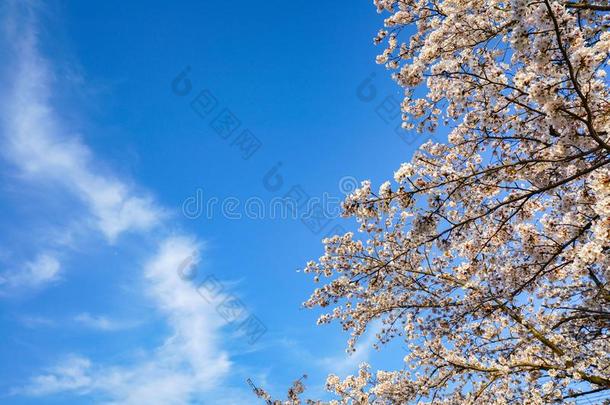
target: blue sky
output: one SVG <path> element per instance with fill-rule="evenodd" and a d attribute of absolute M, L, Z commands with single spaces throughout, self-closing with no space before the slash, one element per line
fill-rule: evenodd
<path fill-rule="evenodd" d="M 357 182 L 370 178 L 377 185 L 389 177 L 423 140 L 413 134 L 397 133 L 396 103 L 401 93 L 382 66 L 375 66 L 372 39 L 383 20 L 369 2 L 180 2 L 49 2 L 45 4 L 7 1 L 0 6 L 2 33 L 0 43 L 2 94 L 1 110 L 0 199 L 0 402 L 15 404 L 116 403 L 126 404 L 255 403 L 244 380 L 248 378 L 278 394 L 305 372 L 312 395 L 320 395 L 328 372 L 349 373 L 363 360 L 391 367 L 400 365 L 401 347 L 379 354 L 370 350 L 371 334 L 365 336 L 355 356 L 344 354 L 346 336 L 336 325 L 316 326 L 317 312 L 300 308 L 316 285 L 298 269 L 322 253 L 321 239 L 334 231 L 355 229 L 352 221 L 333 217 L 315 223 L 272 215 L 272 202 L 285 195 L 339 198 Z M 252 219 L 246 201 L 261 202 L 265 212 Z M 204 209 L 211 199 L 225 205 L 225 212 Z M 255 319 L 258 327 L 250 330 L 242 322 Z M 234 125 L 222 126 L 229 113 Z"/>

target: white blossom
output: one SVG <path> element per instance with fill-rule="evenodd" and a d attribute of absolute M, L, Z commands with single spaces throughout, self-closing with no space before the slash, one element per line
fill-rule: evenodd
<path fill-rule="evenodd" d="M 374 0 L 378 11 L 390 13 L 375 43 L 388 42 L 377 61 L 396 71 L 395 81 L 406 90 L 403 105 L 405 126 L 433 132 L 439 125 L 451 127 L 447 143 L 428 142 L 394 173 L 394 185 L 386 181 L 374 195 L 369 181 L 347 198 L 343 210 L 360 222 L 359 238 L 352 233 L 325 240 L 325 254 L 306 269 L 326 284 L 315 290 L 304 306 L 325 308 L 329 311 L 319 319 L 324 323 L 336 321 L 350 332 L 349 349 L 374 321 L 382 320 L 383 330 L 377 335 L 380 345 L 401 338 L 408 349 L 403 369 L 374 371 L 362 364 L 358 374 L 342 380 L 335 376 L 328 377 L 327 388 L 337 395 L 337 404 L 474 403 L 556 403 L 592 391 L 610 390 L 610 132 L 610 90 L 606 77 L 610 48 L 610 7 L 606 1 L 595 2 L 504 0 Z"/>

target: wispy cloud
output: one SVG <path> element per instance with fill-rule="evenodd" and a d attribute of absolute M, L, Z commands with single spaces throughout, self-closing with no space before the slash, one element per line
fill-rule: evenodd
<path fill-rule="evenodd" d="M 84 205 L 84 215 L 94 220 L 91 229 L 102 233 L 112 245 L 120 242 L 119 236 L 125 232 L 134 232 L 147 240 L 156 239 L 157 250 L 147 259 L 143 259 L 143 288 L 158 312 L 163 316 L 171 332 L 159 347 L 143 351 L 149 354 L 121 364 L 98 363 L 77 354 L 72 354 L 54 366 L 33 377 L 13 394 L 41 396 L 62 392 L 97 395 L 110 403 L 131 404 L 185 404 L 192 398 L 218 386 L 231 370 L 228 354 L 222 347 L 221 330 L 224 323 L 216 311 L 199 296 L 193 285 L 180 278 L 176 272 L 182 262 L 200 249 L 200 244 L 193 238 L 182 235 L 159 237 L 154 235 L 170 233 L 170 225 L 166 222 L 165 209 L 157 205 L 151 197 L 111 175 L 105 175 L 96 170 L 93 153 L 62 122 L 52 103 L 51 75 L 46 61 L 37 51 L 36 25 L 17 14 L 7 25 L 16 59 L 8 91 L 1 112 L 5 156 L 23 173 L 26 181 L 41 181 L 54 184 L 80 198 Z M 61 267 L 51 256 L 42 256 L 30 265 L 22 280 L 40 283 L 55 280 Z M 116 326 L 110 319 L 83 313 L 75 320 L 88 326 L 108 330 Z M 155 228 L 162 228 L 163 232 L 152 232 Z"/>
<path fill-rule="evenodd" d="M 23 325 L 28 328 L 51 327 L 53 327 L 57 325 L 54 320 L 46 317 L 33 315 L 26 315 L 18 318 L 19 322 Z"/>
<path fill-rule="evenodd" d="M 131 328 L 138 324 L 135 322 L 125 321 L 114 319 L 104 315 L 93 315 L 87 312 L 83 312 L 75 316 L 73 319 L 76 323 L 91 329 L 102 331 L 116 331 Z"/>
<path fill-rule="evenodd" d="M 38 288 L 56 281 L 60 278 L 60 273 L 61 267 L 57 258 L 48 253 L 44 253 L 38 255 L 34 260 L 24 263 L 19 269 L 7 271 L 0 275 L 0 291 L 5 292 L 21 288 Z"/>
<path fill-rule="evenodd" d="M 164 210 L 155 205 L 151 197 L 137 193 L 125 183 L 109 175 L 101 175 L 90 150 L 63 125 L 52 106 L 51 75 L 44 59 L 38 54 L 36 30 L 27 16 L 13 14 L 11 22 L 3 27 L 14 44 L 13 51 L 16 55 L 16 62 L 12 69 L 16 73 L 10 82 L 2 111 L 3 131 L 6 135 L 4 153 L 6 158 L 32 180 L 41 180 L 54 183 L 71 191 L 88 207 L 96 227 L 113 243 L 122 232 L 133 231 L 146 231 L 159 224 L 164 214 Z"/>
<path fill-rule="evenodd" d="M 170 237 L 160 243 L 158 251 L 144 267 L 147 281 L 146 291 L 157 305 L 158 310 L 165 316 L 173 332 L 161 346 L 155 349 L 144 358 L 128 365 L 114 366 L 104 365 L 93 366 L 90 360 L 73 355 L 48 371 L 31 379 L 29 383 L 16 392 L 23 394 L 37 396 L 66 391 L 79 394 L 92 392 L 112 399 L 112 403 L 131 404 L 186 404 L 192 396 L 202 395 L 214 388 L 229 373 L 231 365 L 227 353 L 222 350 L 219 332 L 224 320 L 199 295 L 192 285 L 177 277 L 176 271 L 183 260 L 197 250 L 197 243 L 185 237 Z"/>
<path fill-rule="evenodd" d="M 298 358 L 300 363 L 307 364 L 315 364 L 324 374 L 333 373 L 344 377 L 357 371 L 359 365 L 364 362 L 368 362 L 375 349 L 375 344 L 378 340 L 377 335 L 382 331 L 383 323 L 378 320 L 373 322 L 363 336 L 360 337 L 355 347 L 355 351 L 348 353 L 345 350 L 339 354 L 328 356 L 322 356 L 305 348 L 297 341 L 289 339 L 279 339 L 276 344 L 283 346 L 293 357 Z M 318 392 L 322 393 L 323 389 Z"/>
<path fill-rule="evenodd" d="M 369 328 L 365 335 L 361 337 L 355 347 L 355 351 L 349 354 L 345 353 L 341 355 L 320 358 L 320 364 L 324 366 L 327 370 L 331 371 L 335 374 L 343 376 L 356 372 L 360 364 L 364 362 L 368 362 L 371 355 L 374 349 L 374 345 L 377 340 L 377 335 L 382 329 L 382 323 L 379 321 L 374 321 Z"/>
<path fill-rule="evenodd" d="M 15 391 L 15 393 L 20 393 L 32 396 L 41 396 L 53 394 L 66 391 L 84 391 L 90 388 L 93 382 L 92 378 L 89 374 L 91 366 L 91 362 L 86 358 L 75 356 L 69 356 L 57 365 L 47 370 L 45 373 L 32 378 L 31 382 L 27 386 Z"/>

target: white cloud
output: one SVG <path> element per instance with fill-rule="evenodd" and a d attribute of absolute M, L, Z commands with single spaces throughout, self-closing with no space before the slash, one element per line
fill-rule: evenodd
<path fill-rule="evenodd" d="M 134 322 L 123 321 L 110 318 L 108 316 L 100 315 L 94 315 L 84 312 L 79 314 L 74 317 L 74 321 L 79 324 L 92 329 L 103 331 L 114 331 L 131 328 L 137 324 Z"/>
<path fill-rule="evenodd" d="M 53 394 L 66 391 L 80 391 L 87 390 L 91 385 L 93 381 L 89 374 L 91 366 L 91 362 L 86 358 L 75 356 L 70 356 L 54 367 L 50 369 L 44 374 L 32 378 L 30 384 L 19 391 L 21 393 L 32 396 L 41 396 Z"/>
<path fill-rule="evenodd" d="M 191 239 L 179 236 L 169 238 L 161 242 L 157 255 L 151 259 L 146 267 L 145 275 L 149 282 L 149 292 L 156 302 L 158 307 L 168 318 L 176 334 L 163 348 L 173 356 L 188 358 L 197 374 L 206 379 L 211 379 L 210 373 L 226 370 L 228 366 L 226 355 L 218 350 L 219 339 L 217 332 L 225 323 L 216 310 L 214 305 L 205 300 L 197 291 L 191 283 L 185 281 L 178 276 L 178 270 L 186 257 L 192 257 L 195 261 L 200 247 Z M 210 370 L 209 359 L 214 359 L 214 367 L 216 371 Z"/>
<path fill-rule="evenodd" d="M 179 278 L 177 272 L 185 258 L 197 256 L 198 245 L 189 238 L 177 236 L 162 241 L 157 252 L 145 266 L 146 290 L 171 327 L 171 334 L 163 344 L 143 359 L 126 366 L 100 366 L 93 368 L 89 360 L 71 357 L 47 373 L 32 378 L 29 383 L 17 392 L 28 395 L 37 396 L 66 391 L 75 393 L 92 392 L 111 399 L 111 403 L 130 404 L 186 404 L 193 395 L 201 395 L 215 388 L 230 371 L 231 365 L 227 353 L 221 349 L 220 330 L 224 323 L 213 306 L 200 296 L 192 284 Z"/>
<path fill-rule="evenodd" d="M 96 395 L 117 404 L 185 404 L 194 395 L 198 395 L 219 386 L 232 367 L 227 354 L 222 348 L 221 331 L 223 321 L 212 306 L 199 295 L 193 285 L 181 279 L 177 273 L 179 266 L 200 247 L 194 240 L 181 235 L 157 240 L 158 251 L 147 260 L 143 270 L 145 291 L 172 331 L 162 345 L 149 351 L 147 356 L 134 359 L 128 364 L 112 365 L 97 363 L 75 354 L 33 378 L 14 393 L 36 396 L 65 392 Z M 149 230 L 165 225 L 165 210 L 155 204 L 152 198 L 137 192 L 126 183 L 97 170 L 91 151 L 61 123 L 51 101 L 51 75 L 46 67 L 46 62 L 37 52 L 35 26 L 11 21 L 9 25 L 13 31 L 8 37 L 13 46 L 17 62 L 10 71 L 15 73 L 9 82 L 13 84 L 2 103 L 4 153 L 25 176 L 28 181 L 42 181 L 46 184 L 57 184 L 80 198 L 86 206 L 88 218 L 94 218 L 95 228 L 103 233 L 109 242 L 117 243 L 119 234 L 130 231 L 138 233 L 148 240 L 157 237 Z M 28 270 L 28 280 L 52 281 L 59 271 L 59 263 L 47 255 L 38 262 L 41 266 Z M 79 321 L 102 327 L 110 327 L 111 322 L 99 317 L 81 316 Z"/>
<path fill-rule="evenodd" d="M 111 176 L 100 175 L 90 150 L 75 136 L 71 136 L 61 123 L 51 103 L 50 74 L 43 59 L 36 51 L 36 32 L 29 24 L 24 30 L 11 30 L 9 37 L 15 44 L 14 50 L 17 54 L 17 62 L 13 70 L 17 72 L 8 89 L 8 95 L 3 101 L 6 107 L 2 109 L 3 132 L 5 136 L 4 155 L 29 178 L 54 182 L 70 190 L 87 205 L 93 217 L 96 227 L 113 243 L 121 233 L 128 231 L 146 231 L 159 224 L 164 215 L 164 211 L 155 205 L 151 197 L 144 195 L 139 195 L 126 184 Z"/>
<path fill-rule="evenodd" d="M 40 254 L 32 261 L 27 262 L 20 267 L 22 269 L 10 271 L 0 275 L 0 286 L 5 290 L 12 290 L 18 288 L 38 288 L 58 280 L 61 266 L 57 258 L 50 254 L 46 253 Z"/>
<path fill-rule="evenodd" d="M 56 322 L 49 318 L 40 316 L 32 315 L 28 315 L 24 316 L 20 316 L 19 321 L 26 327 L 31 328 L 48 327 L 52 327 L 56 326 Z"/>
<path fill-rule="evenodd" d="M 207 391 L 214 388 L 228 374 L 231 365 L 227 354 L 221 348 L 220 330 L 224 324 L 222 319 L 216 312 L 214 307 L 200 296 L 192 284 L 178 277 L 178 270 L 185 258 L 197 256 L 198 247 L 195 241 L 185 237 L 177 236 L 160 241 L 157 253 L 145 264 L 146 290 L 171 327 L 172 335 L 166 339 L 163 345 L 156 349 L 150 361 L 136 367 L 137 373 L 133 374 L 122 369 L 114 369 L 115 381 L 108 391 L 113 391 L 117 401 L 123 404 L 185 404 L 190 395 Z"/>

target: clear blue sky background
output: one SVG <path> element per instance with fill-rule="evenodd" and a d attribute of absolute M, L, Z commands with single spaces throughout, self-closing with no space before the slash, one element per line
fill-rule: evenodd
<path fill-rule="evenodd" d="M 28 173 L 29 149 L 16 153 L 9 146 L 16 135 L 9 122 L 14 116 L 15 94 L 3 97 L 0 221 L 0 275 L 0 403 L 41 404 L 129 402 L 116 386 L 123 388 L 133 382 L 95 382 L 116 368 L 126 372 L 157 353 L 176 332 L 146 289 L 145 264 L 155 253 L 159 239 L 185 234 L 204 244 L 195 282 L 213 274 L 264 323 L 268 331 L 252 346 L 229 324 L 215 328 L 216 348 L 226 353 L 232 366 L 212 386 L 189 390 L 188 403 L 232 403 L 247 393 L 246 377 L 279 393 L 303 373 L 311 375 L 307 382 L 314 395 L 321 392 L 325 376 L 335 368 L 341 373 L 355 370 L 360 360 L 400 367 L 401 347 L 379 354 L 363 349 L 351 360 L 343 353 L 347 336 L 336 326 L 315 326 L 319 312 L 300 309 L 315 286 L 310 277 L 296 271 L 322 253 L 321 239 L 335 225 L 354 230 L 351 220 L 335 219 L 317 235 L 296 219 L 229 219 L 216 212 L 212 218 L 185 218 L 180 207 L 201 188 L 205 199 L 234 197 L 241 201 L 256 196 L 267 202 L 299 184 L 310 196 L 341 195 L 338 182 L 346 176 L 380 185 L 410 156 L 420 139 L 408 144 L 393 131 L 400 121 L 377 109 L 388 95 L 400 99 L 400 91 L 384 68 L 373 64 L 378 51 L 371 42 L 383 22 L 371 2 L 288 2 L 135 2 L 105 1 L 101 2 L 56 2 L 28 7 L 9 3 L 1 7 L 4 29 L 35 32 L 35 45 L 20 43 L 21 34 L 3 36 L 0 57 L 11 62 L 2 69 L 3 88 L 10 88 L 23 79 L 30 84 L 19 61 L 28 45 L 42 58 L 29 66 L 33 70 L 43 64 L 48 71 L 49 109 L 60 124 L 60 139 L 76 139 L 86 151 L 89 172 L 119 181 L 136 195 L 146 195 L 166 212 L 161 225 L 143 230 L 127 230 L 110 239 L 90 224 L 91 209 L 64 177 Z M 218 136 L 209 124 L 222 108 L 229 108 L 242 123 L 263 143 L 260 149 L 246 161 L 234 145 Z M 188 105 L 202 89 L 208 89 L 220 103 L 211 116 L 202 120 Z M 188 65 L 192 91 L 184 97 L 172 93 L 172 80 Z M 27 281 L 36 266 L 44 266 L 40 251 L 54 258 L 50 280 Z M 275 193 L 264 188 L 263 177 L 279 161 L 283 186 Z M 370 102 L 358 97 L 358 87 L 373 72 L 376 94 Z M 62 377 L 75 358 L 91 361 L 87 368 Z M 47 131 L 43 119 L 36 130 Z M 210 304 L 201 298 L 202 312 Z"/>

